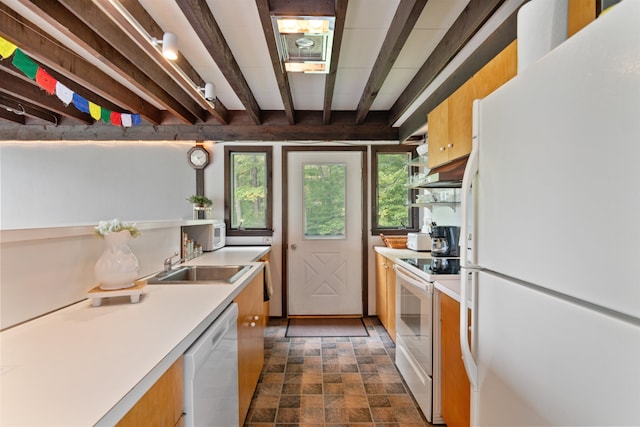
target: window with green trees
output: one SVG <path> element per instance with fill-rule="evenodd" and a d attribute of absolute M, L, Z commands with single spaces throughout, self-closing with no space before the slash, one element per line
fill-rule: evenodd
<path fill-rule="evenodd" d="M 414 192 L 406 187 L 410 171 L 408 164 L 412 157 L 413 147 L 409 146 L 372 146 L 372 198 L 373 202 L 372 217 L 372 233 L 395 234 L 415 229 L 417 222 L 417 212 L 409 206 Z"/>
<path fill-rule="evenodd" d="M 230 235 L 237 234 L 264 234 L 259 232 L 271 231 L 271 147 L 225 147 L 226 192 L 227 190 L 225 213 Z"/>
<path fill-rule="evenodd" d="M 306 239 L 339 239 L 345 237 L 346 229 L 346 164 L 327 164 L 316 163 L 303 165 L 304 177 L 304 233 Z"/>

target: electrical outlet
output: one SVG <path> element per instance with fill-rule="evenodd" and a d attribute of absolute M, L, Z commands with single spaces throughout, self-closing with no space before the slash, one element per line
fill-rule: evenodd
<path fill-rule="evenodd" d="M 263 243 L 266 244 L 272 244 L 273 240 L 272 237 L 263 237 Z"/>

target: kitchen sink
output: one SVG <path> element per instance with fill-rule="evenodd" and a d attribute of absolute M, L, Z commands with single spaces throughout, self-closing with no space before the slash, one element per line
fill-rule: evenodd
<path fill-rule="evenodd" d="M 168 272 L 162 272 L 152 277 L 147 280 L 147 284 L 232 284 L 245 274 L 251 267 L 251 265 L 223 265 L 219 266 L 185 266 L 177 268 Z"/>

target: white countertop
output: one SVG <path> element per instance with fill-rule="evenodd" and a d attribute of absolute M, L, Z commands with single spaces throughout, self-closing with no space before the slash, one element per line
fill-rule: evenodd
<path fill-rule="evenodd" d="M 112 425 L 119 420 L 194 341 L 261 269 L 264 264 L 254 262 L 270 251 L 270 246 L 226 247 L 194 259 L 189 264 L 211 265 L 249 263 L 254 267 L 233 285 L 147 285 L 139 304 L 131 304 L 127 297 L 106 299 L 100 307 L 93 307 L 88 299 L 0 333 L 1 359 L 1 396 L 0 425 L 67 426 Z"/>

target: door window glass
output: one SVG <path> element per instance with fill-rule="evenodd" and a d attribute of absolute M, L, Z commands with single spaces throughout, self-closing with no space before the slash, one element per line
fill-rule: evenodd
<path fill-rule="evenodd" d="M 346 178 L 346 164 L 325 163 L 303 164 L 304 218 L 304 235 L 306 239 L 344 239 L 346 232 L 346 202 L 345 198 Z"/>

